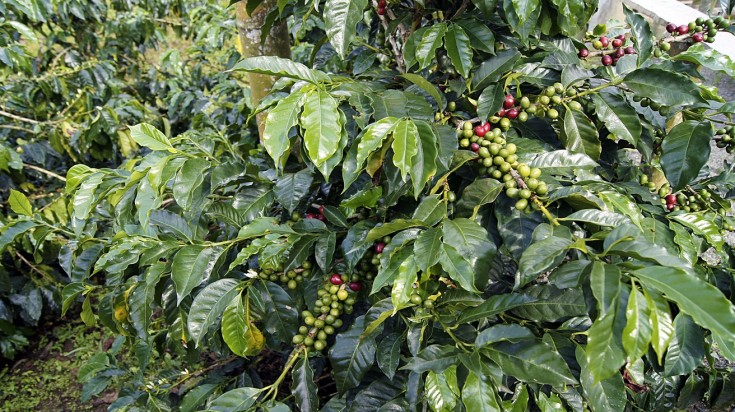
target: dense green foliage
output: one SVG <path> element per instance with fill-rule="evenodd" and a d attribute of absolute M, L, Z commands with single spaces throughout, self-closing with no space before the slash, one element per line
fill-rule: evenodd
<path fill-rule="evenodd" d="M 119 73 L 121 80 L 140 82 L 141 106 L 167 108 L 145 110 L 140 117 L 115 117 L 108 139 L 122 138 L 143 152 L 118 166 L 77 164 L 69 169 L 61 198 L 64 220 L 48 216 L 18 191 L 10 192 L 9 205 L 15 215 L 2 230 L 0 247 L 14 253 L 58 237 L 63 311 L 80 302 L 84 322 L 100 322 L 125 337 L 137 363 L 128 365 L 109 353 L 95 354 L 79 372 L 89 396 L 103 391 L 113 380 L 124 386 L 111 409 L 148 410 L 410 410 L 458 411 L 531 410 L 671 410 L 702 401 L 718 409 L 733 403 L 733 372 L 728 362 L 735 361 L 735 285 L 727 232 L 734 225 L 729 198 L 735 181 L 729 164 L 722 173 L 710 173 L 707 163 L 714 146 L 732 151 L 734 103 L 724 101 L 696 70 L 700 64 L 732 76 L 735 65 L 698 43 L 671 58 L 669 42 L 704 43 L 731 26 L 723 19 L 695 21 L 658 40 L 644 18 L 626 9 L 626 24 L 583 31 L 596 2 L 579 0 L 368 2 L 364 0 L 330 0 L 310 2 L 277 1 L 267 24 L 286 18 L 295 43 L 293 60 L 264 56 L 235 60 L 232 52 L 212 50 L 231 41 L 227 11 L 209 4 L 188 14 L 208 13 L 211 31 L 199 29 L 187 56 L 168 53 L 155 70 Z M 271 95 L 252 112 L 268 111 L 260 140 L 234 78 L 244 71 L 280 76 Z M 97 153 L 125 152 L 104 143 L 101 150 L 78 146 L 88 164 Z M 57 153 L 83 160 L 45 136 Z M 89 117 L 86 133 L 103 133 Z M 175 368 L 186 363 L 207 365 L 197 370 Z M 213 59 L 223 67 L 206 68 Z"/>
<path fill-rule="evenodd" d="M 69 274 L 59 266 L 59 252 L 68 254 L 75 243 L 71 232 L 64 229 L 69 223 L 68 200 L 63 194 L 63 176 L 74 163 L 114 167 L 137 155 L 138 145 L 131 137 L 127 126 L 143 121 L 150 122 L 171 133 L 216 131 L 235 140 L 248 137 L 242 131 L 248 112 L 241 85 L 224 70 L 239 57 L 234 48 L 223 47 L 235 32 L 233 19 L 221 4 L 201 2 L 145 1 L 85 2 L 60 0 L 56 1 L 9 1 L 0 5 L 0 169 L 0 190 L 5 201 L 1 223 L 6 226 L 2 249 L 15 239 L 18 245 L 3 255 L 0 270 L 0 355 L 11 359 L 16 349 L 27 344 L 27 338 L 43 314 L 59 316 L 61 303 L 61 287 L 69 281 Z M 33 201 L 32 207 L 15 208 L 10 190 L 23 190 Z M 16 239 L 14 235 L 31 227 L 33 235 Z M 25 221 L 9 219 L 10 211 L 11 206 Z M 166 50 L 170 43 L 177 47 Z"/>

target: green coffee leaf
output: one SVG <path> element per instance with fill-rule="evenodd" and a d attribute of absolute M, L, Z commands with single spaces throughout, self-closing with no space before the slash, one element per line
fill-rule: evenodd
<path fill-rule="evenodd" d="M 673 191 L 678 191 L 697 178 L 701 169 L 706 163 L 710 155 L 710 142 L 714 134 L 711 122 L 698 122 L 689 120 L 681 123 L 673 127 L 665 138 L 661 146 L 662 151 L 660 161 L 665 175 L 671 186 Z"/>

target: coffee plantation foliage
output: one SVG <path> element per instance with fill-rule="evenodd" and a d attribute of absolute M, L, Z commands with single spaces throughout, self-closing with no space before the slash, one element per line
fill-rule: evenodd
<path fill-rule="evenodd" d="M 378 1 L 336 0 L 304 2 L 272 1 L 268 25 L 285 19 L 295 43 L 292 60 L 265 56 L 233 60 L 233 32 L 221 32 L 218 43 L 195 37 L 194 45 L 175 57 L 180 72 L 163 72 L 164 65 L 141 70 L 111 70 L 109 95 L 93 85 L 79 105 L 100 113 L 91 117 L 58 95 L 43 105 L 28 106 L 24 117 L 45 120 L 5 130 L 9 177 L 18 189 L 9 193 L 9 213 L 0 240 L 7 261 L 21 254 L 66 284 L 60 294 L 63 311 L 79 307 L 86 323 L 100 322 L 120 335 L 111 349 L 93 356 L 79 371 L 87 400 L 113 383 L 122 389 L 111 410 L 318 411 L 672 410 L 696 404 L 723 410 L 734 402 L 735 320 L 730 198 L 735 181 L 730 164 L 713 171 L 707 163 L 714 150 L 732 150 L 735 103 L 725 101 L 698 70 L 699 65 L 732 77 L 733 62 L 702 45 L 732 27 L 725 18 L 698 19 L 656 37 L 646 19 L 626 8 L 626 19 L 584 32 L 596 2 L 577 0 Z M 28 141 L 70 165 L 56 208 L 29 201 L 18 172 L 33 160 L 28 149 L 20 159 L 12 147 Z M 32 71 L 39 58 L 17 67 L 26 82 L 12 83 L 7 95 L 20 100 L 26 87 L 43 96 L 62 93 L 36 77 L 50 74 L 67 82 L 88 80 L 80 71 L 62 76 L 46 65 Z M 248 94 L 236 81 L 248 72 L 279 76 L 270 96 L 250 110 L 241 104 Z M 123 144 L 142 147 L 116 168 L 96 163 L 87 135 L 108 139 L 100 147 L 119 157 Z M 11 6 L 11 16 L 26 27 L 54 27 L 50 15 L 35 15 Z M 76 140 L 53 135 L 73 113 Z M 4 50 L 30 47 L 16 35 L 6 35 Z M 266 112 L 263 134 L 258 140 L 253 114 Z M 22 266 L 5 269 L 27 281 L 35 276 Z M 128 2 L 76 6 L 87 13 Z M 140 101 L 140 114 L 118 109 Z M 132 353 L 133 364 L 120 362 L 120 350 Z M 234 23 L 222 17 L 211 24 L 225 29 Z M 669 56 L 671 44 L 682 45 L 684 52 Z M 75 158 L 58 139 L 85 155 Z M 60 54 L 45 45 L 33 53 Z M 206 67 L 220 54 L 222 67 Z"/>
<path fill-rule="evenodd" d="M 70 198 L 64 194 L 64 174 L 76 163 L 97 167 L 117 167 L 137 155 L 139 147 L 130 136 L 128 125 L 149 122 L 168 132 L 225 136 L 235 145 L 248 134 L 242 131 L 248 115 L 247 100 L 237 79 L 223 71 L 240 58 L 236 50 L 225 46 L 236 32 L 234 21 L 225 5 L 213 2 L 154 0 L 141 1 L 11 0 L 0 3 L 0 189 L 3 202 L 1 247 L 4 251 L 0 268 L 0 358 L 13 358 L 42 320 L 59 318 L 61 306 L 61 288 L 77 276 L 67 271 L 77 243 L 76 234 L 70 228 Z"/>

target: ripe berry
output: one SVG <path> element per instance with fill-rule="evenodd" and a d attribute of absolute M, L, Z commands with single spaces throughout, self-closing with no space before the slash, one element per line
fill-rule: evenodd
<path fill-rule="evenodd" d="M 518 117 L 519 113 L 518 109 L 512 108 L 507 113 L 507 117 L 510 119 L 515 119 Z"/>
<path fill-rule="evenodd" d="M 622 41 L 625 41 L 625 35 L 623 34 L 619 35 L 615 38 L 620 40 Z"/>
<path fill-rule="evenodd" d="M 668 23 L 666 26 L 666 31 L 669 33 L 673 33 L 677 30 L 677 26 L 673 23 Z"/>
<path fill-rule="evenodd" d="M 633 47 L 631 46 L 629 46 L 625 48 L 625 54 L 637 54 L 637 50 Z"/>
<path fill-rule="evenodd" d="M 503 108 L 508 109 L 514 106 L 515 105 L 515 101 L 514 96 L 509 94 L 508 96 L 507 94 L 503 103 Z"/>
<path fill-rule="evenodd" d="M 378 7 L 380 8 L 384 8 L 388 5 L 387 4 L 386 0 L 379 0 L 378 3 Z"/>
<path fill-rule="evenodd" d="M 578 55 L 580 58 L 584 58 L 588 57 L 589 54 L 589 50 L 585 48 L 580 50 L 579 49 Z"/>
<path fill-rule="evenodd" d="M 349 286 L 351 290 L 357 292 L 361 290 L 362 290 L 362 284 L 359 282 L 350 282 Z"/>
<path fill-rule="evenodd" d="M 375 253 L 382 253 L 386 245 L 382 242 L 378 242 L 375 246 L 374 251 L 375 249 Z"/>
<path fill-rule="evenodd" d="M 343 282 L 341 275 L 336 273 L 330 276 L 330 282 L 334 285 L 341 285 Z"/>
<path fill-rule="evenodd" d="M 609 39 L 605 36 L 601 37 L 600 38 L 599 40 L 604 48 L 608 47 L 609 43 Z"/>
<path fill-rule="evenodd" d="M 623 42 L 621 39 L 620 39 L 617 38 L 612 41 L 612 45 L 614 48 L 618 48 L 622 46 Z"/>
<path fill-rule="evenodd" d="M 613 61 L 612 57 L 609 55 L 603 55 L 601 61 L 604 66 L 608 66 L 612 65 Z"/>
<path fill-rule="evenodd" d="M 486 133 L 486 131 L 484 127 L 480 125 L 479 125 L 474 128 L 474 134 L 480 137 L 484 137 Z"/>
<path fill-rule="evenodd" d="M 480 148 L 480 145 L 476 143 L 472 143 L 470 146 L 470 149 L 474 152 L 478 152 Z"/>
<path fill-rule="evenodd" d="M 380 6 L 377 10 L 377 14 L 382 16 L 383 15 L 386 13 L 386 9 L 384 8 L 380 8 Z"/>
<path fill-rule="evenodd" d="M 692 36 L 692 40 L 695 42 L 702 42 L 704 41 L 704 37 L 703 33 L 697 32 L 699 33 L 696 33 Z"/>
<path fill-rule="evenodd" d="M 676 205 L 671 203 L 667 203 L 666 206 L 666 207 L 668 211 L 672 211 L 676 206 Z"/>
<path fill-rule="evenodd" d="M 615 52 L 615 57 L 617 57 L 619 58 L 624 56 L 625 54 L 625 50 L 622 48 L 618 48 Z"/>
<path fill-rule="evenodd" d="M 677 197 L 672 193 L 665 196 L 665 199 L 668 204 L 676 204 L 677 200 Z"/>
<path fill-rule="evenodd" d="M 497 112 L 497 116 L 501 117 L 505 117 L 506 115 L 506 110 L 503 108 L 502 108 Z"/>
<path fill-rule="evenodd" d="M 481 124 L 486 134 L 488 132 L 492 129 L 492 127 L 490 123 L 485 121 Z"/>
<path fill-rule="evenodd" d="M 317 219 L 317 215 L 312 213 L 307 213 L 305 216 L 306 219 Z"/>
<path fill-rule="evenodd" d="M 680 25 L 677 29 L 678 33 L 681 34 L 687 34 L 689 31 L 690 30 L 688 25 Z"/>

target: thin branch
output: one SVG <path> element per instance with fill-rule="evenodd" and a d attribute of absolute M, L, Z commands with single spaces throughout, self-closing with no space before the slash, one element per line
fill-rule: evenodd
<path fill-rule="evenodd" d="M 24 164 L 23 167 L 42 173 L 55 178 L 64 182 L 66 182 L 66 178 L 53 172 L 47 170 L 37 166 L 28 164 Z"/>

